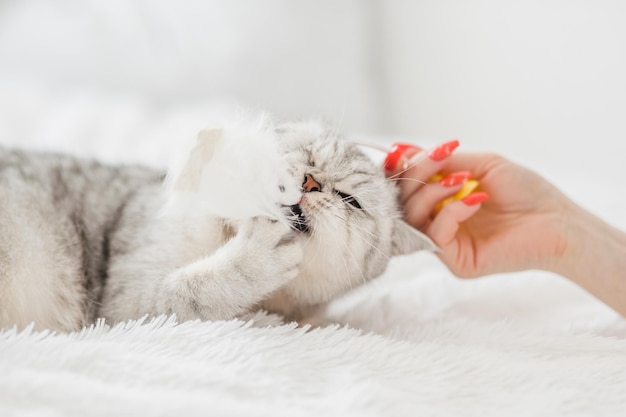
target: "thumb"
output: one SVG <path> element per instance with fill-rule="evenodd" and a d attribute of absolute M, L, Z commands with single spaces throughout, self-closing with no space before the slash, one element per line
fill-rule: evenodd
<path fill-rule="evenodd" d="M 449 203 L 444 206 L 428 227 L 427 233 L 439 246 L 443 248 L 451 244 L 455 239 L 460 224 L 475 214 L 480 208 L 480 204 L 469 205 L 462 201 L 454 201 Z"/>
<path fill-rule="evenodd" d="M 426 233 L 442 250 L 439 256 L 444 263 L 454 272 L 458 275 L 463 275 L 462 271 L 467 263 L 462 260 L 468 256 L 474 257 L 475 253 L 469 253 L 473 248 L 468 247 L 464 249 L 463 242 L 458 238 L 457 233 L 459 229 L 459 225 L 474 215 L 481 207 L 480 203 L 470 205 L 462 201 L 452 201 L 445 205 L 427 228 Z"/>

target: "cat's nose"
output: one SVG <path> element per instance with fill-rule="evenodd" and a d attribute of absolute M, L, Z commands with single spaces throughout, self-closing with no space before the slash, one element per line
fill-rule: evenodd
<path fill-rule="evenodd" d="M 302 186 L 305 192 L 312 192 L 316 191 L 320 193 L 322 185 L 317 181 L 315 179 L 312 175 L 308 174 L 305 174 L 304 181 L 302 184 Z"/>

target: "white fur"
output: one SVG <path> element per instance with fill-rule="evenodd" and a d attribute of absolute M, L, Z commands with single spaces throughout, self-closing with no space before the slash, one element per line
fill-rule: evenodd
<path fill-rule="evenodd" d="M 301 197 L 300 184 L 287 174 L 286 162 L 279 155 L 273 125 L 266 114 L 255 117 L 243 115 L 236 119 L 214 125 L 200 132 L 194 147 L 186 152 L 184 147 L 177 153 L 178 157 L 173 160 L 168 171 L 168 186 L 171 195 L 166 210 L 183 211 L 200 210 L 209 215 L 225 218 L 240 219 L 263 215 L 277 219 L 282 218 L 281 205 L 288 206 L 296 204 Z"/>
<path fill-rule="evenodd" d="M 0 326 L 24 325 L 33 320 L 39 328 L 72 331 L 100 316 L 115 322 L 144 316 L 176 313 L 180 319 L 228 319 L 262 308 L 299 320 L 339 295 L 382 274 L 390 257 L 429 246 L 430 240 L 415 234 L 412 241 L 403 238 L 395 184 L 385 179 L 381 170 L 354 146 L 318 122 L 274 125 L 261 118 L 254 126 L 238 125 L 202 132 L 196 146 L 185 153 L 186 161 L 170 176 L 169 187 L 163 187 L 155 173 L 140 169 L 112 168 L 55 156 L 29 155 L 18 161 L 22 169 L 38 168 L 37 174 L 3 175 L 4 202 L 0 208 L 2 234 L 1 261 Z M 299 187 L 306 176 L 314 176 L 319 182 L 313 191 Z M 70 206 L 59 210 L 54 202 L 59 188 Z M 70 188 L 70 177 L 77 181 L 90 181 L 88 186 Z M 286 215 L 282 211 L 299 202 L 294 212 Z M 60 169 L 71 162 L 78 167 Z M 361 203 L 348 199 L 349 192 Z M 46 181 L 56 172 L 53 183 Z M 5 152 L 9 162 L 13 152 Z"/>
<path fill-rule="evenodd" d="M 183 319 L 228 319 L 261 308 L 280 313 L 291 319 L 304 319 L 332 299 L 379 276 L 385 269 L 390 257 L 432 247 L 432 241 L 417 232 L 405 233 L 409 229 L 400 218 L 395 183 L 386 180 L 380 167 L 375 165 L 353 145 L 347 142 L 320 122 L 273 124 L 262 118 L 254 126 L 237 125 L 206 131 L 172 176 L 166 192 L 174 202 L 164 212 L 160 211 L 161 198 L 148 192 L 144 201 L 146 208 L 139 208 L 134 216 L 137 220 L 136 228 L 121 231 L 117 238 L 131 248 L 110 259 L 109 273 L 100 310 L 100 315 L 115 322 L 143 316 L 174 313 Z M 296 191 L 306 174 L 314 176 L 321 183 L 319 191 L 294 193 L 310 227 L 307 233 L 295 231 L 280 210 L 289 192 L 279 192 L 279 186 L 290 182 Z M 364 207 L 356 207 L 343 200 L 339 192 L 354 194 Z M 130 207 L 125 215 L 133 217 Z M 272 216 L 283 221 L 271 221 Z M 187 194 L 180 200 L 180 192 Z"/>
<path fill-rule="evenodd" d="M 147 313 L 174 312 L 183 320 L 199 318 L 224 319 L 235 317 L 247 312 L 253 305 L 294 278 L 298 273 L 298 267 L 302 258 L 302 247 L 296 239 L 283 244 L 278 243 L 292 230 L 282 222 L 273 222 L 265 218 L 258 217 L 242 221 L 236 236 L 226 242 L 220 241 L 222 233 L 211 225 L 204 230 L 207 234 L 196 233 L 196 236 L 203 236 L 205 245 L 197 245 L 203 240 L 195 240 L 194 235 L 157 223 L 155 227 L 164 226 L 164 231 L 180 238 L 172 241 L 157 240 L 154 246 L 112 264 L 110 282 L 107 287 L 100 312 L 102 316 L 114 321 L 122 321 L 130 317 L 139 317 Z M 126 291 L 122 294 L 112 295 L 123 286 Z M 163 256 L 155 257 L 157 251 Z"/>
<path fill-rule="evenodd" d="M 80 259 L 68 257 L 61 251 L 51 251 L 50 248 L 69 244 L 61 239 L 57 231 L 51 228 L 45 214 L 52 216 L 54 212 L 44 210 L 40 213 L 21 211 L 18 201 L 31 204 L 38 199 L 27 190 L 6 186 L 2 198 L 15 202 L 15 206 L 3 205 L 0 211 L 0 233 L 3 237 L 0 241 L 0 328 L 16 325 L 22 328 L 34 321 L 37 329 L 48 329 L 71 330 L 79 328 L 87 324 L 82 297 L 76 297 L 77 293 L 83 295 L 83 276 L 68 271 L 80 270 Z M 65 285 L 57 285 L 61 277 Z"/>
<path fill-rule="evenodd" d="M 382 169 L 334 131 L 319 122 L 272 124 L 261 118 L 253 125 L 234 125 L 202 132 L 196 146 L 184 154 L 187 160 L 170 176 L 169 187 L 162 187 L 157 173 L 139 169 L 112 168 L 53 156 L 30 155 L 20 162 L 22 168 L 40 168 L 39 177 L 16 176 L 18 183 L 5 187 L 6 199 L 0 209 L 3 231 L 1 264 L 7 265 L 1 275 L 4 292 L 0 293 L 1 326 L 21 325 L 34 321 L 40 329 L 75 330 L 100 316 L 115 322 L 144 316 L 176 313 L 180 319 L 228 319 L 262 308 L 301 320 L 332 299 L 381 275 L 391 257 L 433 246 L 429 239 L 415 231 L 407 235 L 397 202 L 396 183 L 385 178 Z M 59 188 L 73 205 L 58 212 L 54 202 Z M 304 179 L 311 177 L 319 181 L 314 189 L 300 188 Z M 82 188 L 70 187 L 70 179 L 90 182 Z M 60 169 L 70 162 L 80 167 Z M 11 181 L 10 171 L 2 181 Z M 54 183 L 46 180 L 55 174 Z"/>

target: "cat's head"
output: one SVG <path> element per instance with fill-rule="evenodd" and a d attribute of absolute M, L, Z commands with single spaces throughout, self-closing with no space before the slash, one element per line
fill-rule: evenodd
<path fill-rule="evenodd" d="M 281 292 L 298 303 L 324 303 L 346 291 L 379 276 L 385 269 L 390 257 L 405 254 L 424 249 L 432 250 L 436 247 L 428 238 L 404 222 L 398 204 L 396 183 L 385 177 L 382 167 L 378 166 L 353 143 L 339 136 L 337 132 L 318 122 L 298 122 L 279 125 L 276 129 L 278 136 L 279 149 L 287 163 L 289 175 L 302 184 L 303 196 L 291 220 L 305 242 L 305 253 L 299 276 Z"/>

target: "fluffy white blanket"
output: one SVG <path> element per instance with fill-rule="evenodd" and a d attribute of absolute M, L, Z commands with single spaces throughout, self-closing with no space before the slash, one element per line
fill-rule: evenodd
<path fill-rule="evenodd" d="M 487 278 L 469 283 L 453 279 L 429 256 L 418 255 L 394 261 L 385 278 L 332 305 L 328 315 L 364 330 L 333 326 L 306 331 L 291 324 L 281 325 L 276 317 L 259 315 L 248 321 L 176 323 L 175 318 L 161 318 L 109 327 L 103 323 L 70 335 L 7 331 L 0 334 L 0 416 L 89 416 L 132 415 L 148 416 L 241 415 L 336 416 L 481 415 L 623 415 L 626 411 L 626 323 L 578 289 L 556 277 L 535 273 Z"/>
<path fill-rule="evenodd" d="M 326 316 L 341 325 L 307 331 L 260 314 L 249 321 L 177 323 L 172 317 L 128 323 L 111 328 L 103 323 L 74 334 L 54 334 L 8 331 L 0 332 L 0 415 L 56 416 L 275 415 L 401 416 L 406 415 L 626 415 L 626 321 L 561 277 L 534 271 L 466 281 L 457 280 L 430 254 L 418 254 L 394 260 L 383 278 L 331 305 Z M 0 110 L 12 116 L 0 120 L 2 144 L 40 147 L 44 146 L 116 160 L 138 159 L 156 164 L 167 149 L 165 138 L 175 140 L 202 127 L 193 123 L 207 120 L 205 109 L 183 109 L 164 117 L 130 101 L 86 101 L 79 97 L 48 101 L 40 90 L 35 101 L 25 100 L 25 86 L 11 96 L 11 88 L 4 86 Z M 624 204 L 612 207 L 615 218 L 623 212 Z"/>

